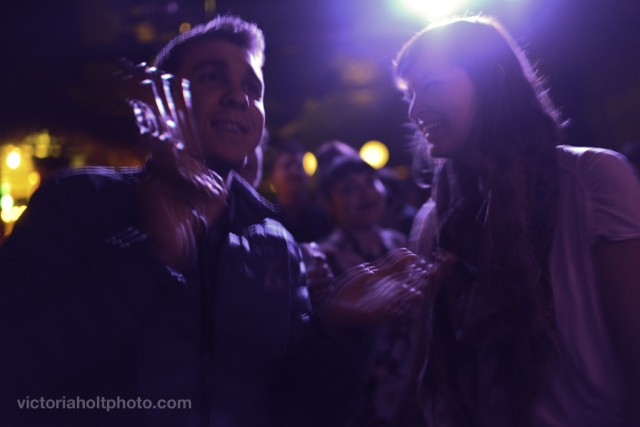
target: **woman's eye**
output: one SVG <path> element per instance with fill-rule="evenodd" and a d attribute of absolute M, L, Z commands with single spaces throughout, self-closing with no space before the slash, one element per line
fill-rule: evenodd
<path fill-rule="evenodd" d="M 403 94 L 403 100 L 409 103 L 412 102 L 413 98 L 414 98 L 414 94 L 412 90 L 405 90 Z"/>
<path fill-rule="evenodd" d="M 439 82 L 437 81 L 428 81 L 423 84 L 422 89 L 425 92 L 431 91 L 439 85 Z"/>

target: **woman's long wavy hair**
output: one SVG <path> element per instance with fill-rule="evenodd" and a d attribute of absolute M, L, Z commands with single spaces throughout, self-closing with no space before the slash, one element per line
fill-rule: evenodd
<path fill-rule="evenodd" d="M 413 36 L 398 53 L 394 62 L 394 71 L 397 88 L 406 90 L 406 75 L 415 63 L 417 55 L 434 49 L 452 64 L 463 69 L 473 83 L 479 108 L 476 131 L 480 134 L 480 148 L 489 158 L 498 159 L 503 158 L 514 152 L 526 154 L 538 152 L 541 148 L 558 145 L 561 140 L 561 128 L 565 125 L 558 110 L 551 101 L 544 79 L 536 73 L 526 56 L 513 39 L 495 19 L 483 16 L 474 16 L 448 20 L 432 24 Z"/>
<path fill-rule="evenodd" d="M 465 71 L 474 86 L 478 111 L 471 136 L 478 143 L 481 154 L 479 175 L 483 177 L 486 191 L 484 222 L 481 227 L 476 277 L 471 287 L 478 286 L 490 292 L 461 291 L 465 298 L 472 294 L 495 295 L 467 309 L 465 316 L 481 307 L 492 307 L 492 321 L 477 315 L 473 321 L 465 320 L 464 329 L 476 331 L 472 341 L 490 335 L 493 343 L 499 342 L 502 347 L 488 349 L 495 354 L 510 355 L 499 361 L 503 392 L 507 396 L 505 406 L 508 417 L 519 422 L 530 417 L 533 401 L 555 352 L 555 326 L 552 295 L 549 287 L 548 256 L 554 225 L 556 184 L 555 147 L 562 142 L 564 123 L 558 110 L 552 103 L 543 79 L 537 75 L 523 52 L 508 33 L 492 18 L 479 16 L 452 19 L 431 25 L 415 35 L 401 50 L 395 60 L 395 76 L 398 89 L 406 89 L 406 77 L 420 55 L 434 51 Z M 450 386 L 457 374 L 435 373 L 437 384 L 429 386 L 427 392 L 438 393 L 450 408 L 450 414 L 468 411 L 469 416 L 441 424 L 464 425 L 474 419 L 476 397 L 470 398 L 465 407 L 456 403 L 456 393 Z M 446 210 L 453 199 L 460 196 L 454 188 L 445 188 L 452 178 L 441 171 L 433 196 L 440 215 Z M 438 336 L 437 319 L 432 322 L 428 343 L 431 348 L 450 345 L 453 341 Z M 433 369 L 452 372 L 457 368 L 444 361 Z M 422 151 L 414 156 L 424 155 L 425 146 L 423 137 L 416 147 Z M 439 401 L 431 411 L 440 411 L 443 403 Z M 441 168 L 450 174 L 453 168 Z"/>

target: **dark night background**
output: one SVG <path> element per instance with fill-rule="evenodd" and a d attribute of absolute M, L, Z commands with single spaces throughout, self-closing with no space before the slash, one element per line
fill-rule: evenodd
<path fill-rule="evenodd" d="M 405 11 L 398 0 L 156 0 L 27 0 L 4 5 L 1 10 L 0 91 L 0 144 L 18 141 L 29 133 L 48 129 L 63 145 L 90 152 L 88 163 L 126 163 L 136 155 L 125 154 L 135 147 L 136 132 L 126 107 L 113 97 L 114 59 L 121 56 L 136 62 L 151 60 L 155 52 L 174 36 L 182 22 L 202 23 L 219 13 L 232 13 L 257 23 L 264 30 L 267 42 L 267 58 L 265 66 L 267 125 L 275 141 L 295 137 L 312 150 L 327 139 L 341 139 L 357 147 L 369 139 L 381 140 L 391 149 L 390 165 L 408 164 L 406 117 L 406 107 L 391 82 L 391 59 L 404 42 L 427 22 Z M 549 80 L 553 98 L 573 122 L 570 132 L 573 144 L 617 148 L 627 141 L 640 138 L 640 1 L 631 0 L 473 0 L 467 3 L 470 10 L 497 16 L 514 36 L 524 45 Z"/>

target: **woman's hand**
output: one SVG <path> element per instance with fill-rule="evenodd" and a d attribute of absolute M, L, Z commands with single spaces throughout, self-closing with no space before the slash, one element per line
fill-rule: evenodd
<path fill-rule="evenodd" d="M 376 261 L 359 265 L 347 271 L 333 281 L 332 286 L 336 291 L 318 311 L 317 316 L 323 326 L 334 333 L 339 334 L 344 331 L 376 326 L 401 316 L 417 304 L 422 304 L 432 295 L 437 285 L 454 261 L 454 257 L 447 254 L 436 254 L 430 262 L 423 262 L 417 255 L 406 249 L 396 249 Z"/>

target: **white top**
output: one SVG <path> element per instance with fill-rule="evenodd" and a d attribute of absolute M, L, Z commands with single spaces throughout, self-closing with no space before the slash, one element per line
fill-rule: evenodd
<path fill-rule="evenodd" d="M 640 184 L 628 162 L 620 154 L 604 149 L 564 146 L 558 146 L 557 150 L 559 171 L 558 204 L 555 233 L 550 255 L 550 270 L 557 324 L 557 331 L 561 352 L 549 390 L 537 404 L 533 424 L 537 427 L 565 427 L 569 426 L 596 427 L 620 425 L 623 394 L 620 363 L 614 351 L 611 339 L 604 320 L 591 252 L 593 244 L 600 239 L 618 241 L 640 238 Z M 437 222 L 435 203 L 430 199 L 419 212 L 411 234 L 410 248 L 425 257 L 432 250 Z"/>
<path fill-rule="evenodd" d="M 620 426 L 623 395 L 620 363 L 614 352 L 610 336 L 604 320 L 591 252 L 593 244 L 600 239 L 618 241 L 640 238 L 640 186 L 632 168 L 620 154 L 602 149 L 560 146 L 558 150 L 559 178 L 558 210 L 554 239 L 551 250 L 550 269 L 557 323 L 557 333 L 562 352 L 550 390 L 538 405 L 533 426 Z"/>

